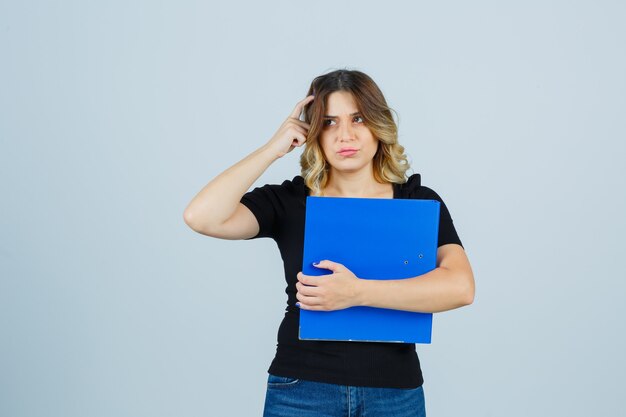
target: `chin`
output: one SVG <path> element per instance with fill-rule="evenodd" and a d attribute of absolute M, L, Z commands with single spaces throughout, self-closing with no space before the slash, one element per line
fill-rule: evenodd
<path fill-rule="evenodd" d="M 334 170 L 341 172 L 357 172 L 367 168 L 367 166 L 366 165 L 346 164 L 341 163 L 334 166 Z"/>

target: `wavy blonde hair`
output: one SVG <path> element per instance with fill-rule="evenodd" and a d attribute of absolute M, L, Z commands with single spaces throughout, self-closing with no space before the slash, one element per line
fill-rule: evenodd
<path fill-rule="evenodd" d="M 317 77 L 312 81 L 307 95 L 315 94 L 315 99 L 304 107 L 305 121 L 310 124 L 305 148 L 300 158 L 301 174 L 304 179 L 306 186 L 316 194 L 320 194 L 322 189 L 326 187 L 329 179 L 329 170 L 330 166 L 324 155 L 319 142 L 323 127 L 323 115 L 326 114 L 327 99 L 330 94 L 337 91 L 346 91 L 351 93 L 363 118 L 365 125 L 379 141 L 377 151 L 374 157 L 373 174 L 376 181 L 380 183 L 397 183 L 401 184 L 406 182 L 406 171 L 411 167 L 404 152 L 404 147 L 398 143 L 398 129 L 391 112 L 396 112 L 388 106 L 382 92 L 373 80 L 365 73 L 355 70 L 340 69 Z"/>

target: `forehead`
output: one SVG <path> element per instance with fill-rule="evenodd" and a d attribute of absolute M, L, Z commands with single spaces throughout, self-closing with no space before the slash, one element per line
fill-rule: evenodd
<path fill-rule="evenodd" d="M 328 96 L 326 106 L 326 114 L 335 116 L 340 115 L 347 114 L 351 114 L 358 111 L 358 108 L 353 96 L 350 92 L 344 91 L 335 91 Z"/>

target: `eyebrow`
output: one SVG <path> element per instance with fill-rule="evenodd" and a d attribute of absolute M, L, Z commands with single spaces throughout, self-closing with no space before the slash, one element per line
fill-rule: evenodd
<path fill-rule="evenodd" d="M 326 115 L 322 116 L 325 118 L 335 119 L 339 116 Z M 360 115 L 362 113 L 358 111 L 357 112 L 351 113 L 350 116 Z"/>

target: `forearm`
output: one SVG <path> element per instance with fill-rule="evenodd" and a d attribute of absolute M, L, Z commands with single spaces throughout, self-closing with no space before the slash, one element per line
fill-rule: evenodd
<path fill-rule="evenodd" d="M 185 210 L 184 215 L 186 223 L 194 229 L 203 229 L 215 224 L 221 224 L 229 218 L 235 211 L 243 195 L 249 190 L 251 186 L 278 157 L 272 150 L 264 146 L 253 152 L 243 159 L 220 174 L 212 180 L 194 197 Z"/>
<path fill-rule="evenodd" d="M 446 268 L 439 267 L 423 275 L 410 278 L 394 280 L 373 280 L 363 279 L 359 280 L 358 305 L 386 308 L 410 311 L 431 313 L 445 311 L 471 304 L 474 297 L 473 278 Z"/>

